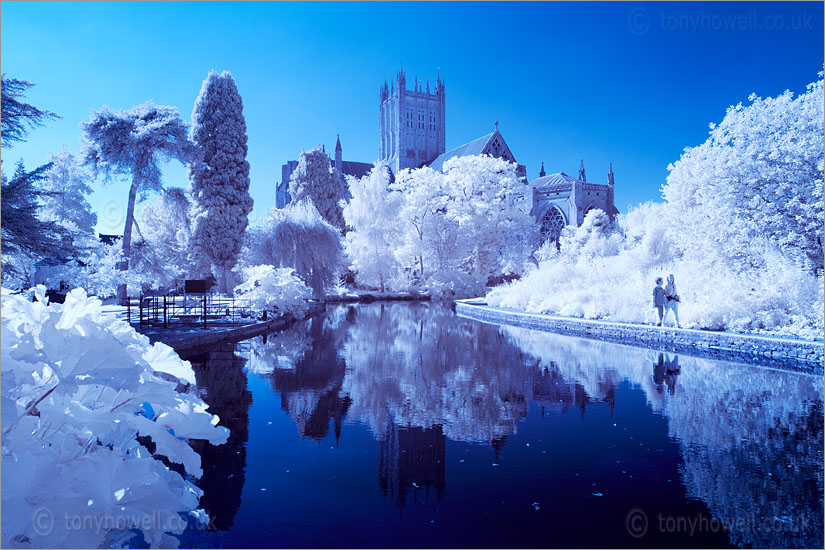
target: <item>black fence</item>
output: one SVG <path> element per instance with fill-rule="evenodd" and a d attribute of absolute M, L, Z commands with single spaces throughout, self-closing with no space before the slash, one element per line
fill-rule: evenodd
<path fill-rule="evenodd" d="M 127 303 L 126 318 L 129 323 L 144 326 L 164 327 L 175 326 L 226 326 L 250 323 L 267 319 L 267 311 L 258 312 L 251 307 L 248 301 L 212 294 L 184 295 L 143 295 L 129 298 Z"/>

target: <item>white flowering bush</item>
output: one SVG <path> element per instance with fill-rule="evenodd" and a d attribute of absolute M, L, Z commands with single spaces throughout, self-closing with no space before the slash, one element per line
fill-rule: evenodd
<path fill-rule="evenodd" d="M 297 318 L 302 317 L 307 311 L 307 301 L 312 295 L 312 290 L 300 279 L 292 268 L 276 268 L 271 265 L 256 265 L 243 269 L 244 282 L 234 288 L 235 295 L 242 299 L 249 301 L 251 307 L 257 311 L 267 310 L 290 314 Z"/>
<path fill-rule="evenodd" d="M 189 514 L 203 520 L 206 513 L 197 508 L 202 491 L 191 482 L 202 475 L 200 456 L 187 443 L 192 438 L 223 444 L 230 430 L 217 425 L 220 418 L 207 412 L 207 405 L 188 389 L 195 380 L 192 367 L 164 343 L 151 343 L 126 323 L 103 313 L 100 300 L 79 289 L 71 290 L 63 304 L 48 304 L 43 285 L 33 288 L 37 301 L 2 290 L 2 545 L 6 547 L 94 548 L 103 545 L 120 547 L 139 531 L 152 547 L 177 547 L 178 540 L 171 535 L 182 533 Z"/>

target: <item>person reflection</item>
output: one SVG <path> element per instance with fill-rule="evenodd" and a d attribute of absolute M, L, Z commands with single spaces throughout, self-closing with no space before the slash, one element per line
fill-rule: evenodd
<path fill-rule="evenodd" d="M 666 360 L 664 364 L 664 371 L 665 369 L 664 377 L 667 388 L 670 395 L 675 395 L 676 380 L 680 372 L 680 366 L 678 360 L 678 356 L 674 355 L 672 360 Z"/>

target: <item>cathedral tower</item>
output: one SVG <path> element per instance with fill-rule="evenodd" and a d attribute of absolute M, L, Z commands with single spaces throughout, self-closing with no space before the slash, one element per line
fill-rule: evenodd
<path fill-rule="evenodd" d="M 416 77 L 414 89 L 408 90 L 406 86 L 406 78 L 402 67 L 399 71 L 394 82 L 388 88 L 387 81 L 381 88 L 379 98 L 379 158 L 386 163 L 395 174 L 406 168 L 416 168 L 434 159 L 446 151 L 445 96 L 444 82 L 438 74 L 434 90 L 431 94 L 428 80 L 426 88 L 420 86 Z"/>

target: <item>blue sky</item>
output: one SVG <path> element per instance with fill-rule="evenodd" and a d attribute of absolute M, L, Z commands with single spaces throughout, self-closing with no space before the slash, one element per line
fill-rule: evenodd
<path fill-rule="evenodd" d="M 385 78 L 393 78 L 402 60 L 410 86 L 415 76 L 434 81 L 438 69 L 446 82 L 448 150 L 491 131 L 496 120 L 516 159 L 527 166 L 530 179 L 536 177 L 542 160 L 548 172 L 575 174 L 583 157 L 589 181 L 604 182 L 610 160 L 616 175 L 616 206 L 622 211 L 644 200 L 659 199 L 669 163 L 678 159 L 684 147 L 704 142 L 710 122 L 721 120 L 728 105 L 747 101 L 748 94 L 775 95 L 787 89 L 801 93 L 823 67 L 823 3 L 409 3 L 3 2 L 0 6 L 0 64 L 7 75 L 35 82 L 28 101 L 64 117 L 32 132 L 27 142 L 2 151 L 5 166 L 22 157 L 29 168 L 47 161 L 49 152 L 81 149 L 78 124 L 103 105 L 125 109 L 149 99 L 177 107 L 186 121 L 209 69 L 232 71 L 243 99 L 248 131 L 253 220 L 271 209 L 282 163 L 321 142 L 331 151 L 340 132 L 345 160 L 375 161 L 378 154 L 378 91 Z M 91 201 L 99 216 L 98 231 L 121 233 L 127 186 L 116 183 L 104 189 L 97 183 Z M 172 163 L 164 169 L 165 185 L 188 187 L 185 168 Z"/>

